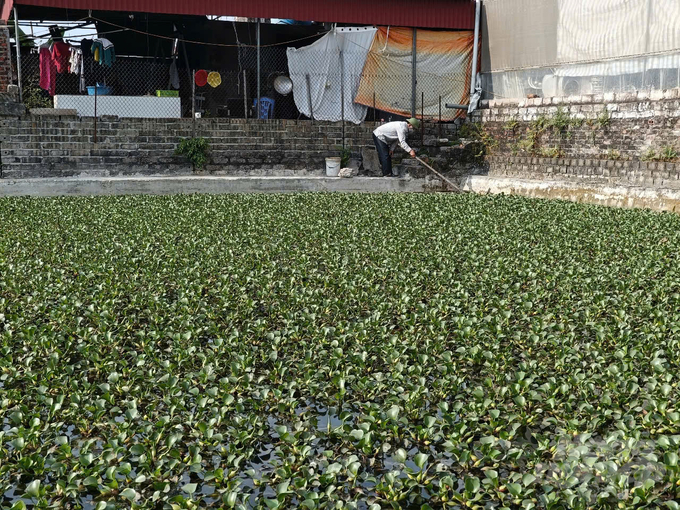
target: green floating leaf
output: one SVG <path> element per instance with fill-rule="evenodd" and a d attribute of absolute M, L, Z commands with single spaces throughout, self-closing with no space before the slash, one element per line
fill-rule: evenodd
<path fill-rule="evenodd" d="M 287 480 L 283 482 L 277 485 L 277 495 L 287 494 L 291 492 L 289 489 L 290 482 L 291 481 Z"/>
<path fill-rule="evenodd" d="M 234 508 L 236 504 L 238 495 L 237 492 L 231 492 L 229 493 L 224 495 L 223 497 L 223 501 L 228 508 Z"/>
<path fill-rule="evenodd" d="M 137 496 L 137 494 L 135 490 L 131 488 L 127 488 L 121 492 L 121 496 L 126 499 L 130 501 L 134 501 Z"/>
<path fill-rule="evenodd" d="M 187 483 L 189 484 L 185 484 L 182 488 L 182 491 L 190 495 L 194 494 L 196 492 L 197 488 L 197 484 L 195 483 Z"/>
<path fill-rule="evenodd" d="M 36 498 L 40 496 L 40 492 L 41 480 L 34 480 L 28 484 L 25 490 L 24 495 L 30 498 Z"/>
<path fill-rule="evenodd" d="M 526 487 L 527 487 L 533 483 L 536 479 L 537 478 L 533 475 L 529 473 L 526 474 L 522 476 L 522 484 Z"/>
<path fill-rule="evenodd" d="M 479 491 L 481 484 L 479 477 L 466 477 L 465 480 L 465 491 L 471 494 L 475 494 Z"/>
<path fill-rule="evenodd" d="M 335 474 L 340 472 L 343 466 L 339 463 L 334 463 L 330 465 L 329 465 L 325 472 L 328 474 Z"/>
<path fill-rule="evenodd" d="M 513 496 L 518 497 L 522 492 L 522 487 L 520 484 L 516 483 L 508 483 L 507 486 L 508 490 Z"/>
<path fill-rule="evenodd" d="M 98 484 L 98 480 L 96 477 L 92 476 L 87 476 L 83 481 L 83 485 L 86 486 L 97 486 Z"/>
<path fill-rule="evenodd" d="M 280 503 L 278 500 L 274 499 L 264 499 L 265 503 L 269 509 L 274 510 L 279 508 L 280 507 Z"/>
<path fill-rule="evenodd" d="M 354 429 L 356 430 L 352 430 L 350 434 L 355 440 L 359 440 L 363 439 L 364 435 L 364 431 L 360 429 Z"/>
<path fill-rule="evenodd" d="M 418 453 L 414 458 L 414 462 L 418 468 L 422 469 L 424 467 L 428 460 L 428 455 L 422 453 Z"/>

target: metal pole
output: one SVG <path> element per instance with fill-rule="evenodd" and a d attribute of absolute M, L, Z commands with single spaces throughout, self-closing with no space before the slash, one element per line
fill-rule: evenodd
<path fill-rule="evenodd" d="M 191 69 L 189 65 L 188 57 L 184 40 L 183 35 L 181 40 L 182 42 L 183 57 L 184 55 L 185 64 L 188 76 L 190 83 L 193 79 L 193 77 L 191 74 Z"/>
<path fill-rule="evenodd" d="M 374 90 L 373 95 L 373 113 L 374 113 L 373 117 L 373 121 L 375 122 L 377 113 L 376 112 L 376 95 Z"/>
<path fill-rule="evenodd" d="M 442 99 L 440 94 L 439 99 L 439 115 L 438 134 L 438 138 L 441 139 L 442 137 L 441 127 L 442 119 Z"/>
<path fill-rule="evenodd" d="M 17 9 L 14 5 L 13 12 L 14 16 L 15 38 L 16 55 L 17 63 L 17 77 L 18 81 L 19 99 L 21 103 L 23 100 L 22 76 L 21 67 L 21 59 L 20 42 L 18 22 L 18 18 Z"/>
<path fill-rule="evenodd" d="M 96 79 L 95 78 L 94 93 L 95 91 L 94 98 L 94 142 L 96 145 L 97 141 L 97 106 L 98 88 L 98 84 Z"/>
<path fill-rule="evenodd" d="M 313 124 L 314 121 L 313 110 L 311 94 L 311 88 L 310 77 L 308 73 L 306 76 L 307 91 L 308 101 L 309 106 L 310 118 Z"/>
<path fill-rule="evenodd" d="M 424 147 L 424 132 L 425 128 L 424 109 L 424 91 L 422 91 L 421 108 L 421 148 Z"/>
<path fill-rule="evenodd" d="M 411 114 L 415 119 L 416 113 L 416 99 L 417 77 L 417 29 L 413 27 L 413 31 L 412 60 L 412 103 Z"/>
<path fill-rule="evenodd" d="M 261 101 L 261 20 L 262 19 L 258 18 L 257 23 L 256 33 L 257 41 L 257 118 L 260 119 L 261 115 L 260 108 Z"/>
<path fill-rule="evenodd" d="M 247 101 L 247 79 L 246 70 L 243 70 L 244 92 L 244 115 L 247 122 L 248 117 L 248 113 L 247 108 L 248 108 Z"/>
<path fill-rule="evenodd" d="M 343 53 L 341 50 L 339 54 L 340 58 L 340 68 L 341 90 L 341 107 L 342 129 L 342 139 L 343 149 L 345 149 L 345 109 L 344 76 L 344 62 Z"/>
<path fill-rule="evenodd" d="M 192 109 L 191 107 L 192 123 L 192 137 L 195 137 L 196 127 L 195 129 L 196 119 L 196 115 L 195 108 L 196 104 L 195 93 L 195 79 L 191 79 L 191 101 Z M 195 72 L 194 70 L 191 71 L 192 77 L 195 76 Z"/>
<path fill-rule="evenodd" d="M 474 33 L 473 59 L 472 64 L 472 71 L 470 87 L 470 94 L 474 94 L 475 90 L 475 85 L 476 81 L 479 46 L 480 16 L 481 18 L 481 0 L 476 0 L 475 28 Z"/>

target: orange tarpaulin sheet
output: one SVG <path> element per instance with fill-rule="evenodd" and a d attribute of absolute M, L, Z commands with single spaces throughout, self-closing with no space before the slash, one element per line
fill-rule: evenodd
<path fill-rule="evenodd" d="M 445 109 L 445 103 L 468 104 L 474 36 L 472 31 L 449 32 L 426 30 L 418 30 L 416 38 L 417 89 L 416 96 L 416 108 L 418 118 L 424 111 L 424 117 L 435 120 L 439 118 L 440 102 L 441 97 L 442 120 L 452 120 L 465 113 L 459 110 Z M 375 105 L 377 109 L 407 117 L 411 117 L 412 99 L 412 64 L 413 30 L 409 28 L 394 28 L 380 27 L 374 39 L 364 67 L 355 102 L 371 107 Z"/>

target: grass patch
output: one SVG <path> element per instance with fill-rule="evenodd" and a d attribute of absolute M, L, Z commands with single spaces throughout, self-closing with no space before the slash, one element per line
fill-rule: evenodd
<path fill-rule="evenodd" d="M 567 508 L 658 507 L 678 500 L 680 292 L 680 217 L 512 197 L 461 195 L 299 195 L 0 199 L 0 479 L 0 506 L 72 508 L 229 508 Z"/>

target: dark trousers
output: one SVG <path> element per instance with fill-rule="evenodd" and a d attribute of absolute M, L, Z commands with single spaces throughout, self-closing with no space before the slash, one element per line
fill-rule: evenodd
<path fill-rule="evenodd" d="M 379 158 L 382 169 L 383 176 L 392 176 L 392 159 L 390 155 L 390 150 L 388 145 L 384 142 L 378 139 L 374 133 L 373 138 L 374 142 Z"/>

